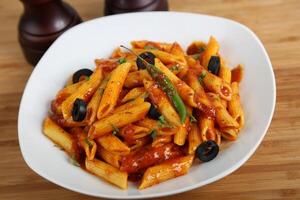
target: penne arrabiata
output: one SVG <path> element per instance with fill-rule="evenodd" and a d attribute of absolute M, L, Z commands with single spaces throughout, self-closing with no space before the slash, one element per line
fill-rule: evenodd
<path fill-rule="evenodd" d="M 43 126 L 43 133 L 70 156 L 73 161 L 90 173 L 122 189 L 126 189 L 133 177 L 140 177 L 138 189 L 143 189 L 187 173 L 196 157 L 205 162 L 215 158 L 208 156 L 213 148 L 205 149 L 204 145 L 211 144 L 221 148 L 225 140 L 233 141 L 237 139 L 241 130 L 245 125 L 245 114 L 242 107 L 240 93 L 240 84 L 245 72 L 240 64 L 232 70 L 225 62 L 219 51 L 220 45 L 214 37 L 210 37 L 208 43 L 201 41 L 193 41 L 185 52 L 177 42 L 169 43 L 140 40 L 130 42 L 133 48 L 124 50 L 119 47 L 115 49 L 109 58 L 95 59 L 95 70 L 83 69 L 76 71 L 76 78 L 69 78 L 65 87 L 58 91 L 51 104 L 51 111 L 44 121 Z"/>

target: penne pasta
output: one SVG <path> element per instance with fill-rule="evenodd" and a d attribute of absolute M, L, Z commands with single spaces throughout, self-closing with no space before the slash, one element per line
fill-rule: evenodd
<path fill-rule="evenodd" d="M 191 129 L 188 135 L 188 154 L 194 154 L 196 149 L 198 146 L 202 141 L 202 140 L 199 128 L 197 125 L 198 124 L 192 123 L 191 125 Z"/>
<path fill-rule="evenodd" d="M 174 136 L 174 143 L 180 146 L 184 145 L 185 143 L 186 138 L 188 134 L 188 130 L 190 125 L 190 117 L 187 117 L 184 124 L 180 125 L 178 128 L 178 130 Z M 191 116 L 192 110 L 192 108 L 191 107 L 187 107 L 187 111 Z"/>
<path fill-rule="evenodd" d="M 141 40 L 137 41 L 132 41 L 131 44 L 133 48 L 140 49 L 158 49 L 162 51 L 169 52 L 172 46 L 172 44 L 170 43 L 155 42 L 151 41 L 144 40 Z"/>
<path fill-rule="evenodd" d="M 145 95 L 146 92 L 144 87 L 137 87 L 135 88 L 134 88 L 128 92 L 122 100 L 121 102 L 124 103 L 128 101 L 134 100 L 135 99 L 140 96 Z"/>
<path fill-rule="evenodd" d="M 211 118 L 206 117 L 201 114 L 199 114 L 198 117 L 198 124 L 200 132 L 201 140 L 203 141 L 212 140 L 216 142 L 218 141 L 218 134 L 215 129 L 214 122 L 215 121 Z"/>
<path fill-rule="evenodd" d="M 193 89 L 188 86 L 185 82 L 180 79 L 167 68 L 160 60 L 156 59 L 155 60 L 155 66 L 161 70 L 171 81 L 174 85 L 179 94 L 184 101 L 189 105 L 193 107 L 197 107 L 197 106 L 194 101 L 194 93 Z"/>
<path fill-rule="evenodd" d="M 185 55 L 183 50 L 177 42 L 174 42 L 170 50 L 170 53 L 174 55 L 178 56 L 178 57 L 181 61 L 181 63 L 177 65 L 179 66 L 178 73 L 177 73 L 180 78 L 181 76 L 181 78 L 185 76 L 188 70 L 188 67 L 187 62 L 185 58 Z"/>
<path fill-rule="evenodd" d="M 111 165 L 117 168 L 121 167 L 120 166 L 120 162 L 121 156 L 117 154 L 111 152 L 100 146 L 97 149 L 97 155 L 101 158 L 106 162 Z"/>
<path fill-rule="evenodd" d="M 59 126 L 52 120 L 48 117 L 44 120 L 43 127 L 43 133 L 49 138 L 56 144 L 60 147 L 64 149 L 67 153 L 71 155 L 74 153 L 74 149 L 73 147 L 74 141 L 71 135 Z"/>
<path fill-rule="evenodd" d="M 243 128 L 245 122 L 244 121 L 244 112 L 241 105 L 239 91 L 239 87 L 238 82 L 233 82 L 231 85 L 233 93 L 231 101 L 228 102 L 228 110 L 229 114 L 233 117 L 234 121 L 235 119 L 239 125 L 238 130 L 239 128 L 239 130 Z"/>
<path fill-rule="evenodd" d="M 97 143 L 101 145 L 102 147 L 108 151 L 121 155 L 125 155 L 129 153 L 130 152 L 130 148 L 117 137 L 112 134 L 107 134 L 107 135 L 97 138 L 96 139 Z"/>
<path fill-rule="evenodd" d="M 102 81 L 97 91 L 96 91 L 88 104 L 87 109 L 86 120 L 88 121 L 88 125 L 90 125 L 96 120 L 98 108 L 103 94 L 105 88 L 108 82 L 109 78 L 109 76 Z"/>
<path fill-rule="evenodd" d="M 139 126 L 145 127 L 151 130 L 156 130 L 158 136 L 159 135 L 173 135 L 178 131 L 178 127 L 168 127 L 163 126 L 155 120 L 149 118 L 145 118 L 135 123 Z"/>
<path fill-rule="evenodd" d="M 201 57 L 201 65 L 205 67 L 207 69 L 208 64 L 210 60 L 211 56 L 217 55 L 217 54 L 219 50 L 219 45 L 217 41 L 214 37 L 211 36 L 205 50 L 204 51 L 202 56 Z"/>
<path fill-rule="evenodd" d="M 231 75 L 232 77 L 231 82 L 236 82 L 240 83 L 243 78 L 244 74 L 244 67 L 243 69 L 242 65 L 239 65 L 237 66 L 233 69 L 231 71 Z"/>
<path fill-rule="evenodd" d="M 135 100 L 131 101 L 128 102 L 115 108 L 113 111 L 113 115 L 115 113 L 123 112 L 130 108 L 135 107 L 143 103 L 144 102 L 144 98 L 140 97 L 136 98 Z"/>
<path fill-rule="evenodd" d="M 173 64 L 177 63 L 183 65 L 185 64 L 184 61 L 182 61 L 180 57 L 176 55 L 174 55 L 170 53 L 162 51 L 155 49 L 133 49 L 134 52 L 138 54 L 140 54 L 147 51 L 147 52 L 151 52 L 153 54 L 160 60 L 165 64 Z"/>
<path fill-rule="evenodd" d="M 86 159 L 85 164 L 87 171 L 88 171 L 93 174 L 94 174 L 99 177 L 104 179 L 109 182 L 123 189 L 126 189 L 128 186 L 127 180 L 128 176 L 129 175 L 125 172 L 120 171 L 119 169 L 112 166 L 97 159 L 91 160 Z"/>
<path fill-rule="evenodd" d="M 96 142 L 88 138 L 86 133 L 84 133 L 82 129 L 78 127 L 75 127 L 71 129 L 70 132 L 77 140 L 77 142 L 81 148 L 85 151 L 86 157 L 89 160 L 93 160 L 95 156 L 97 148 Z"/>
<path fill-rule="evenodd" d="M 195 91 L 194 100 L 196 104 L 198 109 L 199 109 L 208 117 L 214 117 L 215 115 L 215 110 L 211 104 L 201 84 L 201 78 L 200 81 L 197 77 L 196 72 L 193 71 L 195 70 L 190 70 L 187 75 L 187 82 L 191 88 Z"/>
<path fill-rule="evenodd" d="M 194 41 L 193 43 L 188 46 L 187 51 L 187 55 L 195 55 L 203 53 L 206 48 L 206 44 L 204 42 L 200 41 Z"/>
<path fill-rule="evenodd" d="M 205 87 L 208 91 L 219 94 L 221 98 L 225 100 L 230 101 L 232 93 L 230 85 L 223 80 L 217 76 L 205 70 L 202 70 L 201 74 L 199 75 L 203 77 L 202 79 Z"/>
<path fill-rule="evenodd" d="M 180 118 L 179 117 L 176 111 L 173 107 L 171 103 L 168 99 L 167 95 L 158 87 L 158 85 L 151 81 L 144 81 L 144 86 L 146 90 L 149 94 L 149 96 L 151 100 L 157 107 L 160 112 L 171 125 L 177 126 L 181 126 Z"/>
<path fill-rule="evenodd" d="M 129 73 L 125 81 L 124 86 L 127 88 L 132 88 L 140 86 L 143 86 L 143 80 L 150 80 L 152 79 L 147 70 L 140 70 L 138 71 L 137 71 Z"/>
<path fill-rule="evenodd" d="M 244 71 L 240 64 L 231 71 L 225 63 L 225 59 L 219 52 L 219 45 L 214 37 L 210 37 L 208 44 L 201 41 L 196 41 L 189 45 L 186 53 L 177 42 L 169 43 L 141 40 L 131 42 L 132 49 L 122 46 L 115 49 L 109 58 L 95 59 L 96 67 L 94 72 L 84 69 L 79 70 L 73 75 L 77 82 L 73 85 L 73 77 L 69 78 L 66 86 L 57 93 L 55 98 L 51 103 L 51 111 L 43 124 L 43 132 L 52 141 L 67 152 L 74 164 L 95 175 L 123 189 L 127 189 L 128 181 L 140 181 L 138 188 L 143 189 L 187 173 L 192 164 L 195 153 L 200 161 L 207 162 L 215 158 L 221 149 L 223 140 L 233 141 L 237 139 L 245 123 L 244 115 L 239 94 L 239 84 L 242 79 Z"/>
<path fill-rule="evenodd" d="M 111 113 L 113 109 L 116 104 L 118 99 L 125 80 L 128 73 L 131 65 L 129 63 L 126 63 L 119 65 L 112 73 L 110 78 L 104 91 L 97 113 L 97 118 L 100 119 L 106 116 L 110 113 Z"/>
<path fill-rule="evenodd" d="M 222 137 L 228 140 L 233 141 L 237 139 L 238 135 L 238 129 L 236 128 L 229 127 L 227 128 L 226 126 L 225 128 L 221 128 L 220 130 L 221 134 Z"/>
<path fill-rule="evenodd" d="M 113 124 L 116 128 L 120 128 L 126 125 L 127 124 L 132 123 L 139 120 L 145 116 L 150 108 L 150 103 L 146 102 L 144 102 L 125 111 L 118 112 L 104 118 L 95 122 L 90 128 L 89 133 L 89 137 L 94 138 L 96 138 L 104 135 L 114 130 Z"/>
<path fill-rule="evenodd" d="M 84 120 L 80 122 L 73 121 L 73 119 L 72 118 L 66 119 L 64 119 L 62 115 L 58 115 L 54 114 L 49 116 L 51 119 L 52 120 L 57 124 L 62 127 L 76 127 L 87 126 L 88 124 L 89 123 L 85 120 Z"/>
<path fill-rule="evenodd" d="M 227 66 L 223 65 L 221 65 L 220 68 L 218 76 L 224 81 L 229 84 L 231 83 L 231 71 Z"/>
<path fill-rule="evenodd" d="M 141 184 L 139 185 L 139 189 L 144 189 L 151 186 L 179 176 L 186 174 L 191 166 L 193 161 L 194 156 L 192 155 L 188 155 L 190 156 L 187 156 L 176 158 L 172 160 L 166 161 L 164 163 L 151 167 L 148 168 L 144 174 L 142 180 Z"/>
<path fill-rule="evenodd" d="M 76 92 L 75 92 L 71 95 L 65 100 L 63 102 L 61 106 L 63 117 L 64 119 L 68 119 L 71 118 L 71 111 L 73 107 L 73 104 L 76 99 L 82 99 L 86 102 L 88 102 L 98 87 L 102 79 L 102 69 L 100 68 L 96 68 L 96 69 L 92 75 L 91 74 L 90 79 L 85 82 L 78 88 Z"/>
<path fill-rule="evenodd" d="M 208 93 L 208 97 L 209 97 L 216 110 L 216 121 L 220 128 L 229 128 L 227 127 L 238 128 L 239 126 L 239 125 L 235 120 L 228 112 L 223 106 L 220 99 L 219 95 L 211 93 Z"/>

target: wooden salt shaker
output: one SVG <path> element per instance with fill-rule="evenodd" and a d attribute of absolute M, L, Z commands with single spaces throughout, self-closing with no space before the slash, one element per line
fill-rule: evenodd
<path fill-rule="evenodd" d="M 83 21 L 81 19 L 75 10 L 61 0 L 21 0 L 24 6 L 24 12 L 21 17 L 19 23 L 18 29 L 19 33 L 18 37 L 22 50 L 27 61 L 33 65 L 36 65 L 39 60 L 47 49 L 53 43 L 55 39 L 65 31 L 70 28 Z"/>

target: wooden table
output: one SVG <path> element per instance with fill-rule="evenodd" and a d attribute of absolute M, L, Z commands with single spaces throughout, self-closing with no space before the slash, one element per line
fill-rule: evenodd
<path fill-rule="evenodd" d="M 184 0 L 170 0 L 170 6 L 171 10 L 201 13 L 226 17 L 240 22 L 251 28 L 260 38 L 264 44 L 270 56 L 275 72 L 277 87 L 277 101 L 275 114 L 267 134 L 257 151 L 242 167 L 230 175 L 216 182 L 198 189 L 162 199 L 214 199 L 300 199 L 300 58 L 300 0 L 294 0 Z M 1 0 L 0 5 L 0 17 L 1 21 L 0 32 L 0 89 L 0 150 L 1 154 L 0 165 L 0 199 L 12 200 L 23 199 L 97 199 L 67 190 L 47 181 L 36 174 L 25 164 L 19 148 L 17 136 L 17 119 L 19 104 L 25 84 L 33 68 L 24 60 L 21 50 L 17 41 L 17 25 L 22 6 L 19 1 Z M 68 0 L 80 14 L 86 20 L 101 16 L 103 8 L 103 0 Z"/>

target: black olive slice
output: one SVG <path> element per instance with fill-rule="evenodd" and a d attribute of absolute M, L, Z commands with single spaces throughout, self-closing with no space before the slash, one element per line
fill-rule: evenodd
<path fill-rule="evenodd" d="M 161 115 L 158 109 L 157 109 L 152 103 L 148 113 L 148 116 L 153 119 L 158 120 Z"/>
<path fill-rule="evenodd" d="M 219 147 L 217 143 L 216 142 L 212 140 L 209 140 L 202 143 L 197 147 L 196 151 L 196 155 L 201 161 L 206 162 L 213 160 L 217 155 L 219 151 Z"/>
<path fill-rule="evenodd" d="M 145 60 L 150 64 L 154 65 L 155 63 L 155 55 L 150 52 L 143 52 L 145 53 L 141 53 L 139 56 Z M 146 69 L 146 67 L 142 59 L 138 58 L 137 57 L 136 63 L 138 67 L 138 69 Z"/>
<path fill-rule="evenodd" d="M 219 73 L 220 67 L 220 57 L 218 56 L 211 56 L 211 57 L 208 64 L 208 71 L 216 75 L 220 74 Z"/>
<path fill-rule="evenodd" d="M 72 115 L 73 121 L 80 122 L 84 120 L 86 115 L 87 110 L 87 106 L 85 102 L 81 99 L 77 98 L 73 104 Z"/>
<path fill-rule="evenodd" d="M 90 77 L 88 76 L 92 75 L 93 71 L 89 69 L 85 68 L 83 69 L 81 69 L 75 72 L 73 75 L 72 79 L 73 83 L 75 83 L 79 82 L 81 77 L 84 76 Z"/>

